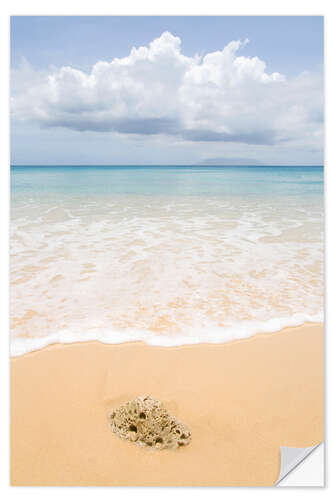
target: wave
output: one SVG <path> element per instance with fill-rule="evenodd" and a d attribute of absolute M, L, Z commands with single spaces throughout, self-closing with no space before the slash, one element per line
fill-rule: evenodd
<path fill-rule="evenodd" d="M 150 345 L 173 346 L 202 343 L 222 343 L 305 323 L 321 321 L 321 315 L 316 314 L 323 309 L 323 217 L 321 200 L 293 199 L 261 198 L 259 204 L 256 197 L 164 197 L 122 195 L 118 198 L 102 197 L 64 199 L 59 196 L 41 201 L 37 198 L 14 203 L 11 230 L 11 315 L 12 355 L 17 356 L 56 343 L 69 343 L 95 340 L 113 344 L 132 341 L 142 341 Z"/>
<path fill-rule="evenodd" d="M 135 329 L 94 331 L 75 333 L 65 330 L 42 337 L 34 338 L 26 338 L 18 337 L 11 340 L 10 352 L 12 357 L 17 357 L 27 353 L 39 350 L 53 344 L 68 344 L 95 341 L 98 341 L 104 344 L 119 344 L 129 342 L 141 341 L 151 346 L 170 347 L 207 343 L 212 344 L 218 344 L 248 338 L 257 334 L 270 333 L 276 332 L 288 327 L 295 327 L 300 326 L 306 323 L 319 323 L 323 322 L 323 313 L 308 315 L 297 313 L 289 317 L 273 318 L 266 321 L 244 321 L 227 328 L 211 328 L 196 330 L 185 334 L 169 335 L 159 335 L 153 332 L 136 330 Z"/>

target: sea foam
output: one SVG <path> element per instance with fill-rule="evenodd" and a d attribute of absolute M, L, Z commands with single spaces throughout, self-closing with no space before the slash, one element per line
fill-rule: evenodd
<path fill-rule="evenodd" d="M 203 343 L 210 344 L 218 344 L 248 338 L 257 334 L 264 334 L 277 332 L 285 328 L 296 327 L 308 323 L 319 323 L 323 321 L 323 315 L 319 313 L 313 316 L 296 314 L 292 317 L 288 318 L 271 319 L 266 322 L 245 322 L 226 329 L 205 330 L 201 332 L 197 331 L 189 332 L 185 335 L 167 336 L 169 335 L 158 336 L 152 332 L 139 331 L 137 330 L 93 332 L 93 331 L 78 334 L 74 334 L 66 330 L 43 337 L 33 338 L 14 338 L 11 342 L 10 352 L 13 357 L 20 356 L 30 352 L 36 351 L 53 344 L 66 344 L 96 341 L 106 344 L 120 344 L 122 343 L 140 341 L 152 346 L 171 347 Z"/>
<path fill-rule="evenodd" d="M 219 343 L 248 337 L 257 333 L 266 333 L 309 322 L 322 321 L 323 301 L 323 212 L 321 196 L 266 196 L 206 195 L 177 196 L 173 195 L 122 195 L 70 196 L 59 192 L 42 196 L 38 194 L 17 196 L 12 203 L 11 244 L 11 350 L 13 357 L 53 344 L 96 340 L 112 344 L 141 340 L 151 345 L 171 346 L 200 343 Z"/>

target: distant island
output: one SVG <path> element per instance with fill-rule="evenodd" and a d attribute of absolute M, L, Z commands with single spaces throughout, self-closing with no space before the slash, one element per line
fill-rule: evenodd
<path fill-rule="evenodd" d="M 214 157 L 212 158 L 207 158 L 197 163 L 197 165 L 208 166 L 214 165 L 219 166 L 257 166 L 264 165 L 263 163 L 257 160 L 249 158 L 231 157 Z"/>

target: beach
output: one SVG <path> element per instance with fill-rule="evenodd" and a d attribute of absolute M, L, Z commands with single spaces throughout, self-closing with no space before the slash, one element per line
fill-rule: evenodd
<path fill-rule="evenodd" d="M 302 473 L 306 480 L 295 478 L 307 453 L 324 448 L 325 344 L 325 186 L 324 145 L 323 16 L 13 16 L 10 20 L 10 246 L 9 250 L 10 480 L 11 486 L 209 487 L 311 485 L 323 483 L 324 466 Z"/>
<path fill-rule="evenodd" d="M 271 486 L 279 476 L 280 446 L 303 447 L 315 445 L 323 440 L 324 422 L 324 334 L 322 324 L 306 324 L 302 326 L 221 344 L 200 344 L 172 347 L 151 346 L 141 342 L 129 342 L 116 345 L 93 342 L 58 344 L 11 359 L 11 485 L 107 486 Z M 108 427 L 107 411 L 141 394 L 149 394 L 163 402 L 170 413 L 185 423 L 193 433 L 190 445 L 174 450 L 158 450 L 143 448 L 115 436 Z"/>
<path fill-rule="evenodd" d="M 307 447 L 323 440 L 323 169 L 319 167 L 288 167 L 104 166 L 93 165 L 84 167 L 56 166 L 13 167 L 11 178 L 11 396 L 11 481 L 13 485 L 95 485 L 162 486 L 273 485 L 279 476 L 280 446 Z M 163 402 L 167 410 L 191 429 L 192 443 L 176 450 L 143 448 L 115 436 L 108 426 L 107 413 L 139 395 L 149 395 Z"/>

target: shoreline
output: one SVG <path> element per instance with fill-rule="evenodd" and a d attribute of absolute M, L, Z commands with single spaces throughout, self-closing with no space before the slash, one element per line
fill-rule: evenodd
<path fill-rule="evenodd" d="M 324 333 L 322 324 L 307 324 L 270 333 L 260 333 L 247 338 L 217 344 L 205 343 L 166 347 L 154 346 L 135 341 L 118 344 L 103 344 L 97 341 L 85 341 L 68 344 L 54 344 L 19 356 L 11 357 L 11 485 L 47 485 L 220 486 L 273 485 L 279 474 L 279 446 L 310 446 L 323 440 L 324 364 Z M 149 450 L 119 439 L 108 429 L 106 415 L 109 410 L 140 394 L 149 394 L 163 401 L 167 409 L 190 428 L 193 439 L 189 445 L 179 450 Z"/>
<path fill-rule="evenodd" d="M 292 330 L 296 328 L 300 328 L 310 326 L 323 325 L 323 321 L 304 321 L 304 322 L 294 325 L 283 326 L 276 329 L 274 327 L 270 330 L 260 331 L 238 338 L 221 341 L 216 340 L 203 342 L 201 341 L 195 342 L 171 343 L 159 344 L 150 342 L 140 338 L 131 340 L 120 340 L 117 342 L 112 342 L 101 340 L 101 338 L 93 338 L 85 340 L 72 340 L 64 342 L 57 340 L 52 341 L 46 344 L 18 354 L 10 354 L 10 358 L 14 359 L 47 349 L 53 346 L 61 346 L 91 343 L 97 342 L 103 345 L 109 345 L 113 346 L 125 344 L 143 344 L 151 347 L 171 349 L 182 347 L 198 345 L 222 345 L 251 339 L 261 335 L 269 335 L 278 333 L 287 330 Z M 33 339 L 34 338 L 24 337 L 23 338 L 15 339 L 14 342 L 20 342 Z M 41 337 L 33 340 L 37 340 L 43 344 L 43 341 L 48 337 Z M 51 335 L 51 337 L 58 338 L 58 335 Z M 156 334 L 153 334 L 153 338 L 156 338 Z M 13 343 L 13 338 L 10 343 Z M 10 345 L 10 350 L 13 348 Z"/>

